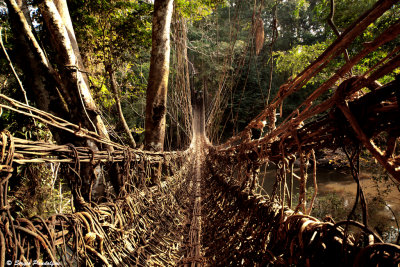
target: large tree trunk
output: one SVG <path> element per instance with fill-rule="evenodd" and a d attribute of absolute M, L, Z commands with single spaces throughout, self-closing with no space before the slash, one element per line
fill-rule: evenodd
<path fill-rule="evenodd" d="M 81 71 L 85 71 L 85 67 L 83 63 L 77 40 L 75 34 L 69 11 L 66 0 L 54 0 L 54 3 L 60 15 L 66 30 L 71 43 L 72 48 L 76 58 L 77 58 L 77 62 L 78 66 Z M 89 81 L 87 76 L 83 74 L 83 78 L 88 85 L 89 85 Z"/>
<path fill-rule="evenodd" d="M 169 72 L 170 46 L 170 28 L 173 9 L 173 0 L 155 0 L 154 6 L 151 59 L 146 99 L 145 139 L 146 149 L 150 150 L 159 151 L 163 150 L 165 131 L 165 124 L 167 97 L 168 78 Z"/>
<path fill-rule="evenodd" d="M 106 128 L 100 116 L 95 103 L 90 93 L 88 81 L 81 58 L 68 10 L 65 0 L 44 0 L 39 5 L 46 26 L 50 34 L 53 48 L 57 53 L 56 63 L 58 70 L 54 69 L 35 36 L 32 28 L 26 1 L 18 0 L 6 0 L 10 15 L 10 24 L 18 43 L 18 49 L 25 52 L 16 56 L 24 73 L 27 78 L 25 83 L 27 90 L 35 100 L 39 108 L 80 125 L 90 130 L 96 131 L 99 135 L 107 139 L 109 138 Z M 82 164 L 81 175 L 86 185 L 83 195 L 90 199 L 90 188 L 99 176 L 100 169 L 87 164 Z M 99 145 L 87 139 L 80 139 L 73 135 L 53 131 L 56 135 L 56 140 L 61 143 L 70 143 L 80 146 L 88 146 L 95 151 L 99 149 Z M 100 190 L 95 189 L 100 194 Z"/>
<path fill-rule="evenodd" d="M 65 0 L 54 0 L 54 3 L 59 13 L 64 25 L 71 43 L 74 53 L 78 60 L 78 63 L 82 66 L 83 66 L 81 57 L 79 49 L 74 31 L 67 4 Z"/>
<path fill-rule="evenodd" d="M 44 0 L 40 6 L 41 11 L 46 25 L 50 33 L 53 47 L 58 56 L 56 59 L 60 67 L 59 71 L 66 85 L 63 93 L 71 102 L 69 108 L 73 121 L 82 125 L 86 128 L 95 131 L 103 138 L 109 139 L 108 133 L 89 89 L 89 84 L 78 47 L 68 10 L 67 5 L 65 0 Z M 85 176 L 83 187 L 83 194 L 87 199 L 91 200 L 91 190 L 92 186 L 96 196 L 102 195 L 103 191 L 103 186 L 99 175 L 101 171 L 100 167 L 94 168 L 89 164 L 82 167 L 82 175 Z M 99 150 L 99 145 L 90 140 L 86 140 L 86 144 L 94 151 Z M 113 150 L 109 146 L 108 150 Z M 78 195 L 78 201 L 80 200 Z"/>
<path fill-rule="evenodd" d="M 32 23 L 26 1 L 18 0 L 7 0 L 6 2 L 8 7 L 10 23 L 16 43 L 16 51 L 25 51 L 21 54 L 13 53 L 17 63 L 22 70 L 25 78 L 23 81 L 25 88 L 30 96 L 34 99 L 38 107 L 43 110 L 54 114 L 68 120 L 70 119 L 67 105 L 60 96 L 59 92 L 57 88 L 61 87 L 60 81 L 42 49 L 36 39 L 32 29 Z M 55 132 L 55 138 L 59 141 L 59 136 Z"/>
<path fill-rule="evenodd" d="M 84 77 L 85 73 L 81 68 L 83 65 L 79 57 L 76 56 L 77 48 L 76 39 L 70 39 L 70 36 L 75 37 L 72 26 L 68 29 L 63 22 L 66 21 L 69 25 L 70 19 L 65 18 L 68 14 L 63 10 L 64 20 L 60 15 L 55 4 L 52 0 L 45 0 L 41 5 L 41 11 L 47 27 L 50 33 L 54 49 L 57 51 L 59 64 L 61 66 L 60 72 L 67 86 L 63 93 L 69 97 L 76 106 L 70 106 L 70 110 L 73 115 L 75 120 L 83 124 L 86 128 L 96 130 L 101 137 L 109 138 L 107 131 L 103 122 L 98 113 L 97 107 L 93 99 L 89 89 L 89 85 Z M 74 48 L 73 43 L 75 43 L 75 50 Z"/>

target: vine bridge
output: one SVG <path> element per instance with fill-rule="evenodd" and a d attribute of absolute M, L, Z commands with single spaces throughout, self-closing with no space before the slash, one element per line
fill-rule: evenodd
<path fill-rule="evenodd" d="M 0 107 L 29 116 L 48 125 L 102 144 L 110 149 L 102 151 L 94 151 L 89 148 L 30 141 L 12 137 L 7 131 L 2 133 L 0 201 L 0 266 L 17 263 L 29 265 L 34 261 L 51 262 L 68 266 L 263 266 L 271 265 L 284 266 L 397 266 L 400 262 L 400 246 L 384 242 L 380 236 L 369 228 L 363 192 L 359 185 L 358 159 L 361 149 L 365 147 L 396 181 L 400 183 L 400 160 L 398 143 L 400 132 L 400 76 L 382 86 L 377 80 L 397 71 L 400 64 L 400 45 L 361 76 L 351 76 L 352 67 L 369 54 L 386 44 L 397 40 L 400 33 L 400 20 L 382 30 L 380 35 L 347 61 L 287 117 L 276 126 L 276 116 L 288 96 L 302 89 L 307 82 L 317 75 L 334 59 L 341 56 L 345 50 L 365 29 L 398 1 L 380 0 L 340 35 L 321 56 L 296 77 L 282 85 L 274 100 L 240 133 L 221 145 L 212 146 L 205 135 L 204 106 L 201 97 L 193 100 L 193 138 L 191 146 L 185 151 L 158 153 L 127 148 L 71 123 L 2 95 Z M 61 163 L 71 175 L 71 181 L 75 204 L 75 212 L 68 214 L 58 214 L 45 218 L 38 217 L 24 218 L 16 216 L 9 205 L 8 184 L 18 163 Z M 310 203 L 306 203 L 306 185 L 309 169 L 316 188 L 316 154 L 318 150 L 343 148 L 347 153 L 351 172 L 358 185 L 356 203 L 360 201 L 363 211 L 363 222 L 349 220 L 336 222 L 331 218 L 322 221 L 310 216 L 317 189 Z M 105 165 L 119 165 L 118 177 L 122 186 L 118 197 L 105 199 L 96 203 L 84 199 L 81 194 L 82 181 L 80 175 L 80 164 L 91 164 L 95 167 Z M 258 175 L 261 169 L 273 162 L 277 170 L 274 192 L 271 196 L 257 193 L 259 186 Z M 292 206 L 295 193 L 290 185 L 296 177 L 300 181 L 298 205 Z M 260 138 L 253 138 L 253 129 L 263 129 L 266 133 Z M 293 168 L 296 158 L 300 166 L 299 175 L 294 173 Z M 356 233 L 349 232 L 349 226 L 359 228 Z M 334 93 L 327 92 L 334 87 Z"/>

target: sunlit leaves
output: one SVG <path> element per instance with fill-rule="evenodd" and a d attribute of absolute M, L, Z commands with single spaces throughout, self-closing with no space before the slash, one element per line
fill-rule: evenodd
<path fill-rule="evenodd" d="M 309 6 L 309 5 L 308 1 L 304 0 L 298 0 L 293 2 L 297 3 L 296 4 L 296 7 L 293 13 L 296 18 L 299 18 L 300 12 L 300 10 L 302 10 L 306 11 L 308 6 Z"/>
<path fill-rule="evenodd" d="M 118 58 L 129 55 L 133 56 L 141 50 L 151 47 L 151 31 L 152 5 L 142 1 L 107 1 L 99 0 L 97 1 L 86 1 L 88 2 L 71 1 L 76 4 L 74 16 L 75 28 L 77 31 L 83 48 L 88 50 L 92 57 L 96 56 L 100 62 L 106 59 L 111 61 Z"/>
<path fill-rule="evenodd" d="M 132 0 L 94 0 L 88 1 L 72 0 L 70 4 L 72 16 L 80 47 L 85 59 L 86 66 L 90 73 L 91 89 L 96 101 L 103 110 L 108 112 L 109 123 L 117 127 L 118 121 L 113 111 L 115 107 L 115 100 L 110 88 L 110 79 L 106 69 L 106 65 L 112 65 L 119 92 L 122 107 L 129 126 L 141 124 L 143 110 L 139 108 L 145 95 L 145 89 L 147 84 L 146 77 L 148 76 L 151 41 L 152 19 L 153 5 L 150 1 Z M 132 113 L 131 105 L 139 105 L 137 113 Z"/>
<path fill-rule="evenodd" d="M 290 73 L 290 75 L 296 75 L 305 68 L 304 67 L 310 64 L 328 47 L 328 43 L 318 43 L 311 45 L 298 45 L 287 51 L 278 51 L 273 54 L 276 58 L 276 66 L 278 72 L 283 72 Z"/>
<path fill-rule="evenodd" d="M 226 4 L 227 0 L 201 0 L 197 1 L 185 0 L 177 0 L 176 3 L 176 11 L 180 13 L 183 17 L 188 18 L 191 20 L 199 20 L 211 14 L 215 8 L 219 5 L 221 6 L 222 5 Z"/>

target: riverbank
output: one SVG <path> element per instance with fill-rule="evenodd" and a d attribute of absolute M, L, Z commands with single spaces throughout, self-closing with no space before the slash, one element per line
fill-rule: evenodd
<path fill-rule="evenodd" d="M 395 242 L 397 238 L 400 219 L 400 190 L 397 183 L 394 182 L 380 166 L 371 160 L 360 157 L 360 176 L 359 174 L 360 185 L 364 193 L 368 207 L 368 221 L 369 227 L 381 235 L 386 241 Z M 353 208 L 357 192 L 357 184 L 351 174 L 347 162 L 346 155 L 340 151 L 319 156 L 317 167 L 317 178 L 318 194 L 311 215 L 323 220 L 325 216 L 329 216 L 333 218 L 337 221 L 346 219 Z M 268 194 L 272 193 L 276 175 L 275 166 L 271 166 L 265 170 L 261 170 L 260 175 L 260 184 L 263 184 L 263 188 Z M 309 174 L 307 184 L 307 194 L 309 204 L 314 190 L 314 186 L 312 180 L 312 167 L 308 168 Z M 361 209 L 359 204 L 353 219 L 361 221 Z M 298 192 L 299 183 L 297 179 L 294 179 L 293 187 L 295 192 Z M 294 167 L 294 172 L 299 176 L 299 167 Z M 294 195 L 293 198 L 295 203 L 298 196 Z"/>

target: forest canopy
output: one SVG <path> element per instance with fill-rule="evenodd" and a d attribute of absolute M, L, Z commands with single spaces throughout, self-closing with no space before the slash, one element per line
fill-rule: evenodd
<path fill-rule="evenodd" d="M 168 96 L 167 125 L 165 144 L 167 149 L 185 148 L 189 143 L 191 132 L 190 116 L 184 97 L 192 88 L 204 91 L 206 96 L 207 131 L 212 142 L 220 143 L 231 135 L 239 132 L 269 101 L 287 79 L 296 75 L 326 49 L 337 38 L 335 31 L 341 32 L 357 17 L 370 8 L 375 1 L 335 1 L 334 30 L 329 24 L 330 0 L 292 1 L 241 1 L 175 1 L 171 32 L 171 61 Z M 115 94 L 119 96 L 120 105 L 129 129 L 137 143 L 143 142 L 145 94 L 150 64 L 151 32 L 153 3 L 145 1 L 73 1 L 68 1 L 69 12 L 85 71 L 91 93 L 112 139 L 123 144 L 131 144 L 118 115 Z M 30 75 L 23 67 L 16 34 L 7 20 L 10 13 L 2 0 L 2 25 L 4 44 L 26 91 L 31 104 L 46 102 L 39 100 L 31 87 Z M 29 21 L 34 28 L 34 32 L 49 61 L 53 62 L 55 70 L 62 64 L 57 57 L 57 52 L 51 43 L 49 29 L 44 26 L 45 20 L 38 1 L 28 1 L 25 6 L 29 11 Z M 291 112 L 312 91 L 325 79 L 333 73 L 345 58 L 341 58 L 330 63 L 324 71 L 307 83 L 305 90 L 290 96 L 283 107 L 283 115 Z M 347 52 L 351 55 L 380 33 L 381 26 L 392 23 L 398 17 L 399 11 L 396 6 L 370 25 Z M 8 63 L 3 56 L 1 61 L 3 92 L 19 100 L 23 100 L 23 95 L 18 88 L 14 75 L 9 75 L 10 71 Z M 360 74 L 390 52 L 394 45 L 386 45 L 365 58 L 353 68 L 353 75 Z M 15 123 L 14 115 L 3 114 L 2 120 L 4 127 L 24 135 L 34 133 L 32 122 Z M 118 91 L 114 93 L 107 66 L 112 67 Z M 49 111 L 62 115 L 59 110 L 48 107 Z M 386 82 L 392 80 L 394 75 L 382 78 Z M 261 22 L 262 29 L 256 31 L 257 22 Z M 261 42 L 257 39 L 261 31 L 263 35 Z M 256 54 L 256 45 L 261 47 Z M 349 13 L 348 5 L 352 7 Z"/>

